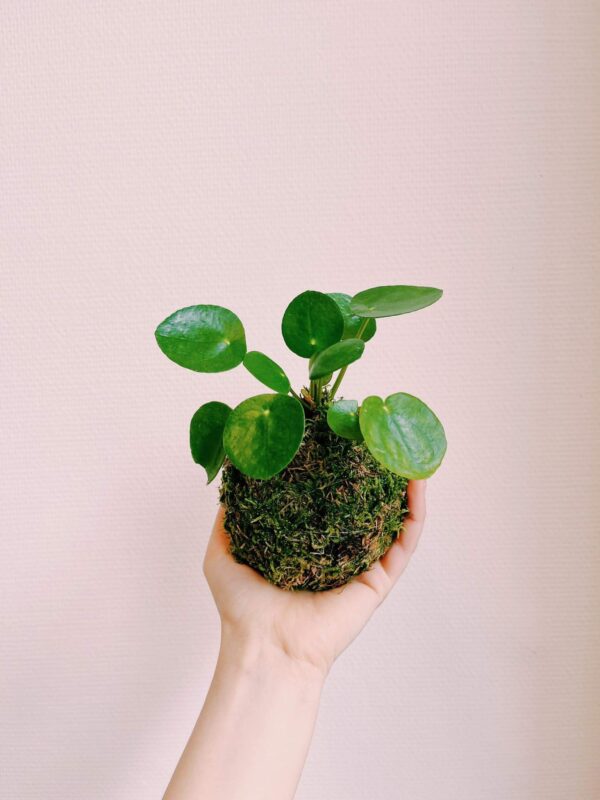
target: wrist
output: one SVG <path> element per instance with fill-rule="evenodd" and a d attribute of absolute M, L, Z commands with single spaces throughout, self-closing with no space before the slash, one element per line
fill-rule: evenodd
<path fill-rule="evenodd" d="M 324 662 L 320 663 L 298 657 L 288 652 L 279 644 L 260 632 L 247 632 L 234 625 L 221 621 L 221 641 L 219 655 L 219 662 L 247 674 L 259 673 L 262 675 L 269 674 L 303 685 L 321 687 L 327 676 L 330 665 Z"/>

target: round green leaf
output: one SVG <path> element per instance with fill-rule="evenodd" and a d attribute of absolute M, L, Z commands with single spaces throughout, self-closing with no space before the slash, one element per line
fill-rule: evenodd
<path fill-rule="evenodd" d="M 315 380 L 341 368 L 355 361 L 360 358 L 364 350 L 365 344 L 362 339 L 348 339 L 337 342 L 329 347 L 317 353 L 311 360 L 309 366 L 309 379 Z"/>
<path fill-rule="evenodd" d="M 298 355 L 307 358 L 341 339 L 344 331 L 344 320 L 337 303 L 328 295 L 315 291 L 305 291 L 293 299 L 287 307 L 282 320 L 282 334 L 287 347 Z"/>
<path fill-rule="evenodd" d="M 218 401 L 212 401 L 203 405 L 196 411 L 191 420 L 189 434 L 190 446 L 193 460 L 204 467 L 207 473 L 207 485 L 211 482 L 217 474 L 223 462 L 225 455 L 223 444 L 223 432 L 226 421 L 232 411 L 228 405 Z"/>
<path fill-rule="evenodd" d="M 218 305 L 196 305 L 180 309 L 165 319 L 156 329 L 155 336 L 160 349 L 170 359 L 181 366 L 199 372 L 222 372 L 233 368 L 241 363 L 246 352 L 246 344 L 244 328 L 240 320 L 232 311 Z"/>
<path fill-rule="evenodd" d="M 342 314 L 344 321 L 344 328 L 343 339 L 355 338 L 358 331 L 364 319 L 352 313 L 350 308 L 351 296 L 343 293 L 329 293 L 330 297 L 335 300 Z M 366 342 L 372 338 L 376 331 L 376 320 L 370 318 L 360 338 Z"/>
<path fill-rule="evenodd" d="M 258 351 L 248 351 L 244 357 L 243 364 L 249 372 L 261 382 L 275 391 L 286 394 L 290 391 L 290 382 L 287 376 L 281 367 L 266 355 Z"/>
<path fill-rule="evenodd" d="M 447 445 L 444 430 L 439 420 L 430 408 L 417 398 L 409 394 L 400 392 L 390 395 L 384 400 L 377 396 L 369 396 L 362 403 L 359 414 L 359 424 L 367 446 L 374 457 L 390 471 L 410 479 L 418 479 L 427 478 L 437 470 L 444 456 Z"/>
<path fill-rule="evenodd" d="M 337 434 L 347 439 L 359 441 L 362 441 L 364 437 L 360 429 L 358 402 L 355 400 L 348 400 L 345 399 L 337 401 L 330 405 L 327 411 L 327 421 L 330 428 Z"/>
<path fill-rule="evenodd" d="M 281 394 L 260 394 L 242 401 L 231 413 L 226 422 L 223 437 L 224 450 L 234 466 L 250 477 L 261 479 L 269 478 L 281 471 L 292 460 L 298 449 L 303 438 L 305 422 L 304 410 L 300 402 L 292 396 Z"/>
<path fill-rule="evenodd" d="M 393 316 L 413 312 L 430 305 L 437 301 L 444 294 L 440 288 L 404 285 L 392 285 L 375 287 L 358 293 L 351 300 L 350 307 L 352 312 L 360 317 L 375 318 Z"/>

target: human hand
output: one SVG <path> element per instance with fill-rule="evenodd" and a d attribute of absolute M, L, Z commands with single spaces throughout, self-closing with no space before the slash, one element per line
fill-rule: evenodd
<path fill-rule="evenodd" d="M 165 800 L 187 800 L 191 797 L 289 799 L 293 798 L 313 733 L 323 682 L 335 658 L 348 646 L 389 592 L 408 563 L 418 543 L 425 518 L 425 480 L 408 482 L 408 514 L 404 520 L 402 530 L 386 554 L 372 567 L 343 586 L 325 591 L 287 590 L 276 587 L 251 568 L 236 561 L 229 551 L 229 537 L 223 527 L 225 507 L 219 507 L 202 566 L 221 616 L 221 645 L 215 671 L 201 712 L 165 794 Z"/>
<path fill-rule="evenodd" d="M 229 538 L 223 526 L 224 506 L 219 507 L 203 561 L 203 570 L 216 603 L 223 627 L 236 639 L 258 643 L 288 657 L 298 663 L 316 668 L 322 675 L 326 675 L 337 656 L 351 643 L 390 591 L 406 567 L 417 546 L 426 516 L 426 480 L 410 480 L 407 488 L 409 512 L 404 521 L 402 530 L 386 554 L 368 570 L 355 577 L 344 586 L 320 592 L 283 590 L 270 583 L 251 567 L 235 561 L 229 550 Z"/>

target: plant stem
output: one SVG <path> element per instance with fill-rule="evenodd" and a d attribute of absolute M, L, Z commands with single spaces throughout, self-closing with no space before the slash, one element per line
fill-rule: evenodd
<path fill-rule="evenodd" d="M 332 387 L 330 395 L 330 399 L 332 402 L 337 391 L 346 372 L 348 365 L 346 365 L 340 370 Z M 360 339 L 368 323 L 369 318 L 364 318 L 354 338 Z"/>
<path fill-rule="evenodd" d="M 370 318 L 363 318 L 363 320 L 358 330 L 355 338 L 361 339 L 364 332 L 368 323 Z"/>
<path fill-rule="evenodd" d="M 290 389 L 290 393 L 297 399 L 301 402 L 304 402 L 303 398 L 298 395 L 291 386 Z"/>
<path fill-rule="evenodd" d="M 333 401 L 336 392 L 346 372 L 348 364 L 340 370 L 332 387 L 330 398 Z"/>

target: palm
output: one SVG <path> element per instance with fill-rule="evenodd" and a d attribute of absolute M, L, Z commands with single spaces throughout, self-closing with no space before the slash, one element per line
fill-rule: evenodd
<path fill-rule="evenodd" d="M 293 657 L 328 666 L 356 636 L 403 572 L 418 543 L 425 517 L 425 500 L 426 480 L 411 480 L 408 485 L 409 513 L 405 520 L 402 531 L 386 554 L 368 570 L 340 588 L 319 592 L 283 590 L 271 584 L 253 569 L 234 560 L 229 551 L 229 540 L 223 526 L 224 508 L 219 507 L 204 559 L 204 571 L 222 619 L 233 623 L 249 633 L 259 633 Z"/>

